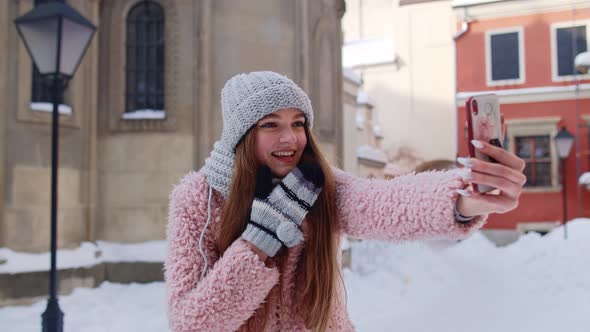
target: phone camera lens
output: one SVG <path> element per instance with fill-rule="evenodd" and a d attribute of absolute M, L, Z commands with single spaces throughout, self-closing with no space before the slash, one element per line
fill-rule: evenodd
<path fill-rule="evenodd" d="M 473 110 L 472 110 L 475 116 L 476 115 L 478 114 L 478 104 L 476 100 L 473 100 L 472 104 L 473 108 Z"/>

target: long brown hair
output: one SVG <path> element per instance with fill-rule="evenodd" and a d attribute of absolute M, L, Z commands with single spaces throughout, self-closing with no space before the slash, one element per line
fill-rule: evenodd
<path fill-rule="evenodd" d="M 320 152 L 317 144 L 310 130 L 305 126 L 307 141 L 302 160 L 316 162 L 320 165 L 325 177 L 324 187 L 308 216 L 309 237 L 303 250 L 303 258 L 300 263 L 305 276 L 305 286 L 302 307 L 297 309 L 304 319 L 307 328 L 316 331 L 324 331 L 327 327 L 336 288 L 336 278 L 339 274 L 337 261 L 338 237 L 338 226 L 336 216 L 335 193 L 335 186 L 333 174 L 329 165 Z M 244 137 L 236 148 L 236 155 L 234 165 L 234 172 L 231 182 L 228 198 L 223 207 L 222 213 L 221 224 L 216 235 L 216 244 L 218 251 L 222 254 L 244 231 L 249 215 L 249 210 L 254 197 L 256 169 L 260 166 L 255 156 L 255 126 Z M 270 309 L 270 301 L 265 301 L 265 305 L 261 306 L 242 328 L 242 331 L 262 331 L 266 322 L 266 317 Z M 279 260 L 278 265 L 280 269 L 286 261 L 286 253 Z"/>

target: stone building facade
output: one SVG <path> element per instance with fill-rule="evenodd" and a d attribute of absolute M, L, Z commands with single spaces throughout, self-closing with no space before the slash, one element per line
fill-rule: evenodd
<path fill-rule="evenodd" d="M 341 19 L 345 9 L 344 0 L 249 0 L 67 0 L 99 28 L 64 96 L 64 112 L 60 117 L 59 215 L 58 242 L 60 248 L 77 246 L 83 241 L 138 242 L 165 238 L 168 194 L 184 173 L 200 168 L 221 132 L 219 93 L 225 81 L 236 73 L 259 70 L 278 71 L 290 77 L 309 93 L 316 113 L 314 131 L 330 161 L 339 167 L 343 156 L 342 112 Z M 47 105 L 34 99 L 34 77 L 32 63 L 14 27 L 13 20 L 31 9 L 40 1 L 26 0 L 0 1 L 0 94 L 2 105 L 0 120 L 0 247 L 32 252 L 47 251 L 49 247 L 50 157 L 51 113 L 43 111 Z M 134 104 L 145 90 L 154 95 L 161 109 Z M 144 59 L 129 54 L 142 42 L 148 51 L 152 40 L 159 45 Z M 129 78 L 141 67 L 147 76 Z M 137 32 L 141 24 L 149 27 L 144 36 Z M 141 21 L 146 11 L 152 22 Z"/>

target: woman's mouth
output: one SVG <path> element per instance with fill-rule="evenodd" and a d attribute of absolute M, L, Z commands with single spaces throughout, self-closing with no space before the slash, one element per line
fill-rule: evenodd
<path fill-rule="evenodd" d="M 295 151 L 276 151 L 278 152 L 273 152 L 272 155 L 274 157 L 281 162 L 286 163 L 293 163 L 295 160 Z"/>

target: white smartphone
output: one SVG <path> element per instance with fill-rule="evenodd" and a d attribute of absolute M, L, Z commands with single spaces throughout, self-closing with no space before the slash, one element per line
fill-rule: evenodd
<path fill-rule="evenodd" d="M 500 108 L 498 98 L 495 94 L 485 94 L 470 97 L 466 102 L 468 133 L 468 144 L 470 156 L 484 161 L 493 162 L 498 162 L 485 154 L 479 152 L 470 142 L 474 139 L 484 141 L 498 147 L 502 147 L 502 130 Z M 473 183 L 474 191 L 482 193 L 496 189 L 494 187 Z"/>

